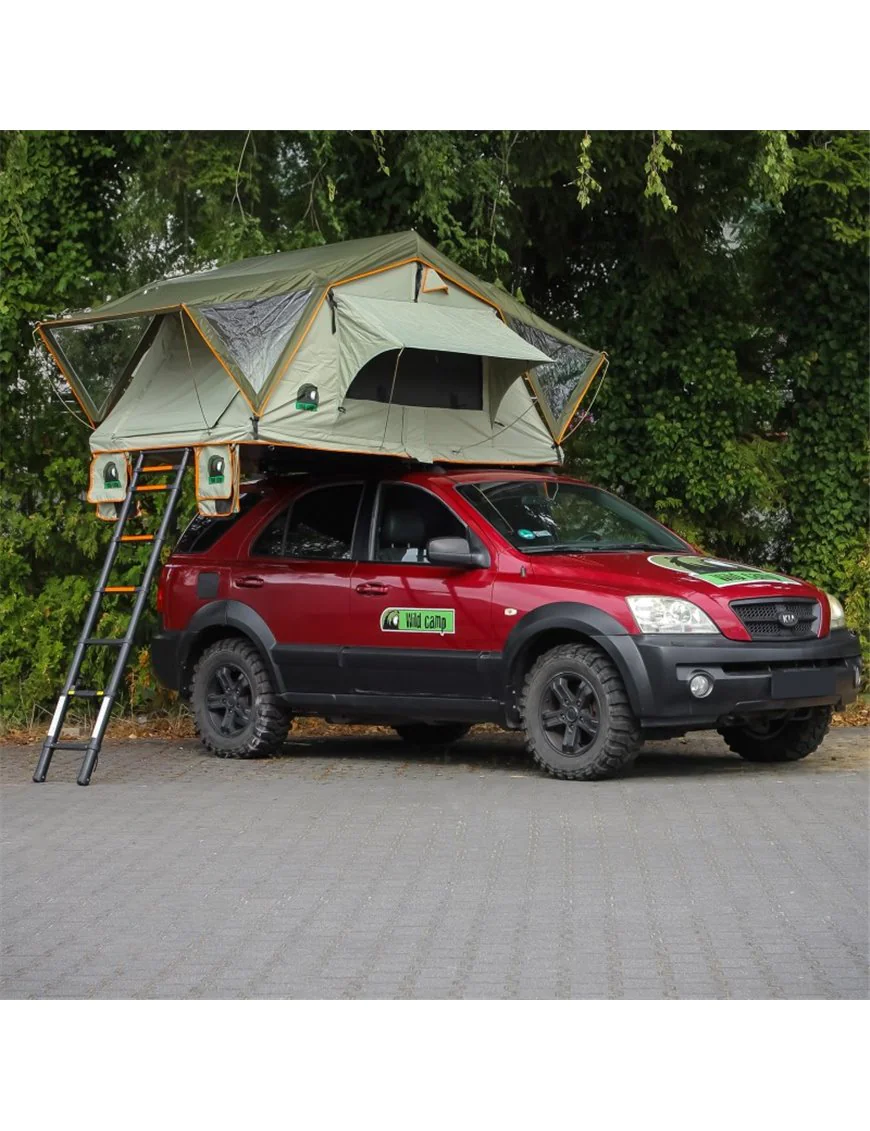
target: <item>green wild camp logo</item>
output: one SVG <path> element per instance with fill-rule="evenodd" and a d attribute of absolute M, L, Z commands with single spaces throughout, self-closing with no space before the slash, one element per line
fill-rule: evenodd
<path fill-rule="evenodd" d="M 650 556 L 648 560 L 659 567 L 684 573 L 699 580 L 703 580 L 717 587 L 748 583 L 775 582 L 786 584 L 799 584 L 792 579 L 782 575 L 726 561 L 689 555 L 678 555 L 661 554 Z"/>
<path fill-rule="evenodd" d="M 455 609 L 395 608 L 388 608 L 381 614 L 380 625 L 382 631 L 388 631 L 437 634 L 441 635 L 455 633 Z"/>

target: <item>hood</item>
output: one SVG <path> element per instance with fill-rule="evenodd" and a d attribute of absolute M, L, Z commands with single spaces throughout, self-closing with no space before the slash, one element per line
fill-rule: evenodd
<path fill-rule="evenodd" d="M 827 634 L 829 621 L 828 604 L 822 592 L 804 581 L 782 574 L 690 551 L 672 552 L 626 551 L 627 552 L 571 553 L 529 556 L 535 581 L 584 589 L 603 588 L 617 595 L 647 595 L 679 597 L 693 602 L 706 612 L 726 637 L 747 640 L 745 629 L 730 607 L 731 601 L 758 598 L 813 598 L 821 603 L 821 635 Z"/>

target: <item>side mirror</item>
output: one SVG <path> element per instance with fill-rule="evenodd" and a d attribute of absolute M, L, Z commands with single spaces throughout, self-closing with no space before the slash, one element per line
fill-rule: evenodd
<path fill-rule="evenodd" d="M 426 551 L 427 558 L 430 563 L 464 569 L 484 568 L 489 565 L 489 557 L 484 549 L 472 549 L 467 538 L 447 537 L 439 537 L 430 540 L 427 544 Z"/>

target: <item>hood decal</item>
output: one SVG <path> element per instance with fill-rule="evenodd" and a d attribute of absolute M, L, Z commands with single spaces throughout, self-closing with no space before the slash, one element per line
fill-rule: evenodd
<path fill-rule="evenodd" d="M 659 554 L 648 557 L 649 562 L 659 567 L 687 574 L 695 579 L 705 581 L 718 588 L 734 585 L 753 583 L 763 583 L 800 584 L 794 579 L 775 573 L 723 560 L 690 555 L 668 554 Z"/>

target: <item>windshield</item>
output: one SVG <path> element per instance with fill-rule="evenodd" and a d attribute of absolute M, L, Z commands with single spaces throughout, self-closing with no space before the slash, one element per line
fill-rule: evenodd
<path fill-rule="evenodd" d="M 617 550 L 687 550 L 687 544 L 639 510 L 615 496 L 594 487 L 552 479 L 531 480 L 523 479 L 460 485 L 457 489 L 514 547 L 528 553 L 559 552 L 583 552 Z"/>

